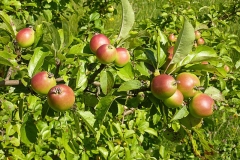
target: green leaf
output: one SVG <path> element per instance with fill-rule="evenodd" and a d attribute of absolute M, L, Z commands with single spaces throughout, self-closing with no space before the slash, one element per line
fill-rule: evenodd
<path fill-rule="evenodd" d="M 77 73 L 76 84 L 76 88 L 80 88 L 84 86 L 85 82 L 86 84 L 88 80 L 86 74 L 86 61 L 81 60 L 79 63 L 79 69 Z"/>
<path fill-rule="evenodd" d="M 21 141 L 26 144 L 29 145 L 34 143 L 37 142 L 38 132 L 37 128 L 32 118 L 32 117 L 27 114 L 28 115 L 25 115 L 26 120 L 25 121 L 22 125 L 20 130 L 21 134 Z"/>
<path fill-rule="evenodd" d="M 88 127 L 93 133 L 95 133 L 94 126 L 96 120 L 94 115 L 89 111 L 78 111 L 78 113 L 81 118 Z"/>
<path fill-rule="evenodd" d="M 118 88 L 118 92 L 125 91 L 133 90 L 138 89 L 140 89 L 142 85 L 142 83 L 138 80 L 129 80 L 129 81 L 122 83 L 120 87 Z"/>
<path fill-rule="evenodd" d="M 53 24 L 51 24 L 47 22 L 43 22 L 47 28 L 49 33 L 50 34 L 54 45 L 55 51 L 58 51 L 60 49 L 61 43 L 60 36 L 58 31 Z"/>
<path fill-rule="evenodd" d="M 111 91 L 114 85 L 114 78 L 112 73 L 108 71 L 103 70 L 102 72 L 101 70 L 100 77 L 100 86 L 102 90 L 102 92 L 106 95 Z"/>
<path fill-rule="evenodd" d="M 209 87 L 203 92 L 208 95 L 213 99 L 217 101 L 224 101 L 225 99 L 220 90 L 212 86 Z"/>
<path fill-rule="evenodd" d="M 98 147 L 99 152 L 101 153 L 105 160 L 106 158 L 107 160 L 108 154 L 108 150 L 104 147 Z"/>
<path fill-rule="evenodd" d="M 190 70 L 196 70 L 209 72 L 217 75 L 223 77 L 225 77 L 227 73 L 226 72 L 222 67 L 219 68 L 211 65 L 209 64 L 197 64 L 193 65 L 189 67 L 186 67 Z"/>
<path fill-rule="evenodd" d="M 122 22 L 120 32 L 118 36 L 118 39 L 122 39 L 126 37 L 131 29 L 134 23 L 135 19 L 134 11 L 133 10 L 131 5 L 128 0 L 121 0 L 122 4 Z"/>
<path fill-rule="evenodd" d="M 35 48 L 39 42 L 42 37 L 43 33 L 43 29 L 42 24 L 40 24 L 36 26 L 35 37 L 34 43 L 33 47 Z"/>
<path fill-rule="evenodd" d="M 42 47 L 38 47 L 34 49 L 34 53 L 29 62 L 28 69 L 28 73 L 29 77 L 32 77 L 37 70 L 42 66 L 45 58 L 49 53 L 50 52 L 44 52 L 42 51 Z"/>
<path fill-rule="evenodd" d="M 73 150 L 69 145 L 68 142 L 69 144 L 69 137 L 67 132 L 63 132 L 62 139 L 61 137 L 61 142 L 66 151 L 67 151 L 72 154 L 75 154 Z"/>
<path fill-rule="evenodd" d="M 0 57 L 0 64 L 2 64 L 8 66 L 13 66 L 13 65 L 9 60 L 2 57 Z"/>
<path fill-rule="evenodd" d="M 144 130 L 146 131 L 144 132 L 146 132 L 157 137 L 158 137 L 158 135 L 157 131 L 152 128 L 148 128 Z"/>
<path fill-rule="evenodd" d="M 8 30 L 10 34 L 11 32 L 12 37 L 15 38 L 16 32 L 13 28 L 11 24 L 12 24 L 12 21 L 8 15 L 8 13 L 7 15 L 4 11 L 0 11 L 0 17 L 6 25 L 7 26 L 7 30 Z"/>
<path fill-rule="evenodd" d="M 157 66 L 157 61 L 155 55 L 156 55 L 156 51 L 152 49 L 148 48 L 144 50 L 144 52 L 146 55 L 148 59 L 148 61 L 149 59 L 151 63 L 156 70 Z"/>
<path fill-rule="evenodd" d="M 181 61 L 183 59 L 192 51 L 193 44 L 195 39 L 194 29 L 190 22 L 186 19 L 185 19 L 183 27 L 181 30 L 177 39 L 177 41 L 174 47 L 174 55 L 172 60 L 171 63 L 177 63 Z"/>
<path fill-rule="evenodd" d="M 69 22 L 65 19 L 62 20 L 62 25 L 64 37 L 63 47 L 67 47 L 66 48 L 72 43 L 72 38 L 73 40 L 69 25 Z"/>
<path fill-rule="evenodd" d="M 14 152 L 13 150 L 12 154 L 15 159 L 24 160 L 27 158 L 25 156 L 20 149 L 14 148 Z"/>
<path fill-rule="evenodd" d="M 127 81 L 135 79 L 134 78 L 134 73 L 133 68 L 131 64 L 132 63 L 128 63 L 118 71 L 117 70 L 117 74 L 122 80 Z"/>
<path fill-rule="evenodd" d="M 178 110 L 171 120 L 171 122 L 175 120 L 182 119 L 184 117 L 186 117 L 189 113 L 186 107 L 187 106 L 183 106 L 180 110 Z"/>
<path fill-rule="evenodd" d="M 89 160 L 89 158 L 88 154 L 84 151 L 83 153 L 82 151 L 82 155 L 81 160 Z"/>
<path fill-rule="evenodd" d="M 96 118 L 100 123 L 100 125 L 103 121 L 108 111 L 111 106 L 112 102 L 114 101 L 116 97 L 114 96 L 104 96 L 106 97 L 102 97 L 96 107 Z"/>
<path fill-rule="evenodd" d="M 132 137 L 133 135 L 134 133 L 135 135 L 135 131 L 133 130 L 126 130 L 124 134 L 124 138 L 126 139 Z"/>
<path fill-rule="evenodd" d="M 90 19 L 88 20 L 93 21 L 94 21 L 100 18 L 100 14 L 96 12 L 92 13 L 89 17 Z"/>

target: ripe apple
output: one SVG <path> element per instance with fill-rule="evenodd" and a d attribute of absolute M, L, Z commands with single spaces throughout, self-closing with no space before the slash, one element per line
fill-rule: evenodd
<path fill-rule="evenodd" d="M 25 28 L 20 30 L 17 34 L 16 36 L 16 40 L 19 46 L 25 48 L 30 47 L 34 42 L 35 37 L 35 33 L 33 29 L 29 27 L 30 28 Z"/>
<path fill-rule="evenodd" d="M 165 74 L 161 74 L 159 75 L 154 77 L 151 84 L 151 91 L 154 96 L 158 98 L 163 100 L 170 97 L 175 93 L 177 89 L 177 85 L 176 81 L 172 76 Z"/>
<path fill-rule="evenodd" d="M 189 106 L 189 110 L 191 115 L 197 118 L 204 118 L 212 115 L 213 114 L 214 100 L 208 95 L 203 93 L 199 93 L 195 95 L 191 100 Z"/>
<path fill-rule="evenodd" d="M 182 93 L 184 97 L 185 98 L 189 98 L 194 96 L 198 91 L 196 88 L 199 86 L 200 86 L 200 81 L 198 77 L 194 74 L 186 72 L 181 72 L 183 73 L 178 74 L 176 78 L 177 83 L 177 87 Z"/>
<path fill-rule="evenodd" d="M 169 39 L 170 42 L 175 42 L 177 39 L 174 34 L 170 34 L 168 39 Z"/>
<path fill-rule="evenodd" d="M 231 70 L 230 69 L 228 65 L 224 65 L 224 69 L 227 73 Z"/>
<path fill-rule="evenodd" d="M 193 128 L 191 127 L 199 128 L 203 125 L 202 124 L 203 119 L 201 118 L 197 118 L 193 116 L 190 114 L 187 115 L 187 116 L 179 120 L 179 122 L 183 125 L 188 129 L 190 130 Z"/>
<path fill-rule="evenodd" d="M 203 45 L 205 42 L 203 38 L 199 38 L 197 41 L 198 46 L 199 45 Z"/>
<path fill-rule="evenodd" d="M 181 92 L 177 89 L 175 93 L 171 96 L 170 97 L 163 100 L 163 102 L 167 107 L 172 108 L 177 108 L 182 106 L 184 98 Z"/>
<path fill-rule="evenodd" d="M 75 96 L 73 90 L 68 86 L 64 84 L 60 84 L 55 86 L 50 89 L 47 95 L 47 101 L 50 107 L 56 111 L 65 111 L 71 108 L 73 105 L 75 101 Z"/>
<path fill-rule="evenodd" d="M 130 56 L 129 51 L 125 48 L 116 48 L 116 58 L 114 62 L 116 66 L 121 67 L 122 67 L 127 64 L 130 60 Z"/>
<path fill-rule="evenodd" d="M 109 44 L 104 44 L 98 48 L 96 52 L 96 56 L 99 61 L 104 64 L 108 64 L 115 61 L 117 52 L 116 48 L 113 45 Z"/>
<path fill-rule="evenodd" d="M 40 72 L 33 76 L 31 80 L 31 86 L 32 88 L 36 93 L 46 95 L 49 91 L 50 89 L 56 85 L 56 79 L 55 79 L 53 74 L 46 71 L 41 71 L 43 72 Z"/>
<path fill-rule="evenodd" d="M 201 35 L 200 31 L 196 30 L 195 33 L 195 39 L 198 40 L 201 36 Z"/>
<path fill-rule="evenodd" d="M 103 34 L 96 33 L 91 39 L 90 42 L 90 48 L 93 53 L 96 53 L 97 49 L 101 46 L 105 44 L 110 44 L 110 40 Z"/>

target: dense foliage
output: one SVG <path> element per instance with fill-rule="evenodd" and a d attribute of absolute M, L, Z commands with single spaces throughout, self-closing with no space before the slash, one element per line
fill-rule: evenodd
<path fill-rule="evenodd" d="M 0 118 L 0 159 L 50 159 L 99 159 L 195 159 L 240 159 L 239 131 L 240 77 L 239 69 L 240 65 L 240 33 L 238 25 L 240 20 L 240 3 L 237 1 L 207 5 L 203 3 L 179 1 L 151 2 L 120 0 L 111 0 L 107 1 L 97 0 L 66 0 L 62 1 L 52 0 L 2 0 L 0 4 Z M 189 117 L 189 104 L 192 98 L 185 98 L 183 103 L 180 107 L 174 108 L 169 107 L 151 93 L 151 83 L 153 78 L 160 74 L 168 74 L 175 78 L 182 72 L 188 72 L 197 76 L 201 80 L 198 90 L 211 97 L 215 102 L 213 115 L 206 117 L 196 123 L 196 127 L 187 124 L 184 118 Z M 53 73 L 58 84 L 65 84 L 73 89 L 75 97 L 75 103 L 69 110 L 62 112 L 55 111 L 49 105 L 46 95 L 36 93 L 32 88 L 31 79 L 41 71 L 47 71 Z M 90 41 L 95 33 L 101 33 L 107 36 L 113 46 L 126 48 L 130 54 L 130 62 L 120 67 L 112 63 L 102 64 L 91 51 Z M 31 26 L 35 31 L 34 42 L 30 47 L 22 48 L 16 40 L 17 33 L 22 29 Z M 195 38 L 194 31 L 199 31 L 205 43 L 201 46 Z M 144 11 L 151 12 L 152 17 L 142 19 L 139 13 Z M 150 3 L 155 3 L 155 9 L 151 11 L 145 8 Z M 173 56 L 169 57 L 168 49 L 174 45 Z M 171 33 L 177 37 L 175 41 L 168 38 Z M 144 10 L 136 4 L 145 4 Z"/>

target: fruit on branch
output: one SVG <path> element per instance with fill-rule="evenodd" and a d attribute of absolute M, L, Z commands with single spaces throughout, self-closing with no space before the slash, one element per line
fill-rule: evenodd
<path fill-rule="evenodd" d="M 114 62 L 116 66 L 121 67 L 122 67 L 127 64 L 130 60 L 130 56 L 129 51 L 125 48 L 123 48 L 119 47 L 121 48 L 116 48 L 116 58 Z"/>
<path fill-rule="evenodd" d="M 198 46 L 199 45 L 203 45 L 205 42 L 203 38 L 199 38 L 197 41 Z"/>
<path fill-rule="evenodd" d="M 154 77 L 151 84 L 151 91 L 154 96 L 162 100 L 170 97 L 175 93 L 177 89 L 177 85 L 176 81 L 172 76 L 165 74 L 161 74 L 159 75 Z"/>
<path fill-rule="evenodd" d="M 112 13 L 113 11 L 114 13 L 114 7 L 112 6 L 108 6 L 108 10 L 107 8 L 108 12 Z"/>
<path fill-rule="evenodd" d="M 170 42 L 175 42 L 177 39 L 174 34 L 170 34 L 168 38 Z"/>
<path fill-rule="evenodd" d="M 224 65 L 224 70 L 228 73 L 230 71 L 230 67 L 228 65 Z"/>
<path fill-rule="evenodd" d="M 177 83 L 177 87 L 181 92 L 183 94 L 184 98 L 188 98 L 192 97 L 198 92 L 198 88 L 200 85 L 200 81 L 199 79 L 195 74 L 186 72 L 181 72 L 183 73 L 178 74 L 176 78 Z"/>
<path fill-rule="evenodd" d="M 163 100 L 163 102 L 167 107 L 172 108 L 177 108 L 182 106 L 184 98 L 181 92 L 177 89 L 175 93 L 171 96 L 168 98 Z"/>
<path fill-rule="evenodd" d="M 191 127 L 199 128 L 203 125 L 202 124 L 203 119 L 201 118 L 197 118 L 193 116 L 190 114 L 187 115 L 187 116 L 179 120 L 179 122 L 183 125 L 188 129 L 190 130 L 193 128 Z"/>
<path fill-rule="evenodd" d="M 68 86 L 64 84 L 60 84 L 55 86 L 50 89 L 47 95 L 47 101 L 50 107 L 56 111 L 65 111 L 69 109 L 74 105 L 75 101 L 75 96 L 73 90 Z"/>
<path fill-rule="evenodd" d="M 200 31 L 196 30 L 195 33 L 195 39 L 198 40 L 201 36 L 201 35 Z"/>
<path fill-rule="evenodd" d="M 170 64 L 169 66 L 169 64 L 171 61 L 173 57 L 174 47 L 175 46 L 171 46 L 168 50 L 168 56 L 165 63 L 164 63 L 162 67 L 164 70 L 167 69 L 168 66 L 168 71 L 172 70 L 175 66 L 175 64 Z"/>
<path fill-rule="evenodd" d="M 29 28 L 25 28 L 20 30 L 17 34 L 16 36 L 16 40 L 19 46 L 25 48 L 30 47 L 34 42 L 35 37 L 35 33 L 33 29 L 30 26 Z"/>
<path fill-rule="evenodd" d="M 97 49 L 101 46 L 105 44 L 110 44 L 110 40 L 103 34 L 97 33 L 91 38 L 90 43 L 90 48 L 93 53 L 96 53 Z"/>
<path fill-rule="evenodd" d="M 104 64 L 108 64 L 115 61 L 117 52 L 116 48 L 113 45 L 109 44 L 104 44 L 98 48 L 96 54 L 97 59 L 102 63 Z"/>
<path fill-rule="evenodd" d="M 36 93 L 45 95 L 48 94 L 49 90 L 56 85 L 56 80 L 53 74 L 49 72 L 45 71 L 41 71 L 43 72 L 40 72 L 34 75 L 31 80 L 31 86 L 32 88 Z"/>
<path fill-rule="evenodd" d="M 208 95 L 203 93 L 199 93 L 195 95 L 191 100 L 189 106 L 189 110 L 191 115 L 197 118 L 204 118 L 212 115 L 213 113 L 214 104 L 215 104 L 213 99 Z"/>

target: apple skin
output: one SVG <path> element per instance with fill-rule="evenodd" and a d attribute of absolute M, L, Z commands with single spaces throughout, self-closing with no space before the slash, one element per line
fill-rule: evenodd
<path fill-rule="evenodd" d="M 198 46 L 199 45 L 203 45 L 205 42 L 203 38 L 199 38 L 197 41 Z"/>
<path fill-rule="evenodd" d="M 23 48 L 25 48 L 29 47 L 34 43 L 35 37 L 35 31 L 31 28 L 25 28 L 23 29 L 22 29 L 18 32 L 16 36 L 16 40 L 19 46 Z"/>
<path fill-rule="evenodd" d="M 196 90 L 196 87 L 200 86 L 200 81 L 198 77 L 194 74 L 186 72 L 181 72 L 183 73 L 178 74 L 176 78 L 177 83 L 177 87 L 179 91 L 180 90 L 184 97 L 184 98 L 188 98 L 192 97 L 197 93 L 200 91 Z"/>
<path fill-rule="evenodd" d="M 172 108 L 177 108 L 182 106 L 184 98 L 181 92 L 177 89 L 175 93 L 171 96 L 168 98 L 164 100 L 163 101 L 163 102 L 167 107 Z"/>
<path fill-rule="evenodd" d="M 211 116 L 213 114 L 213 110 L 215 102 L 214 101 L 209 95 L 203 93 L 199 93 L 195 95 L 191 100 L 189 106 L 189 111 L 191 115 L 197 118 L 203 118 Z"/>
<path fill-rule="evenodd" d="M 96 53 L 97 49 L 101 46 L 105 44 L 110 44 L 110 40 L 103 34 L 97 33 L 91 38 L 90 43 L 90 50 L 94 53 Z"/>
<path fill-rule="evenodd" d="M 73 90 L 68 86 L 64 84 L 60 84 L 51 88 L 48 93 L 47 97 L 47 101 L 50 107 L 56 111 L 65 111 L 69 109 L 74 105 L 75 101 L 75 96 Z"/>
<path fill-rule="evenodd" d="M 195 33 L 195 39 L 198 40 L 201 36 L 201 35 L 200 31 L 196 30 Z"/>
<path fill-rule="evenodd" d="M 228 73 L 230 71 L 230 67 L 228 65 L 224 65 L 224 70 Z"/>
<path fill-rule="evenodd" d="M 101 46 L 100 46 L 97 51 L 96 54 L 97 59 L 103 64 L 108 64 L 114 62 L 116 58 L 117 51 L 115 47 L 113 45 L 109 44 L 105 44 Z"/>
<path fill-rule="evenodd" d="M 114 62 L 116 66 L 121 67 L 125 66 L 130 60 L 130 56 L 129 51 L 125 48 L 124 48 L 118 47 L 120 48 L 116 48 L 116 58 Z"/>
<path fill-rule="evenodd" d="M 45 95 L 48 94 L 49 90 L 56 85 L 56 79 L 55 79 L 53 74 L 46 71 L 41 71 L 43 72 L 40 72 L 34 75 L 31 80 L 31 86 L 34 91 L 39 94 Z"/>
<path fill-rule="evenodd" d="M 177 88 L 176 80 L 171 76 L 166 74 L 160 74 L 162 75 L 155 76 L 152 80 L 151 87 L 151 91 L 152 93 L 156 98 L 164 100 L 165 99 L 170 97 L 176 92 Z"/>
<path fill-rule="evenodd" d="M 176 40 L 176 38 L 174 34 L 170 34 L 168 39 L 169 39 L 170 42 L 175 42 Z"/>
<path fill-rule="evenodd" d="M 193 128 L 191 127 L 200 128 L 202 125 L 203 118 L 197 118 L 193 116 L 190 114 L 187 115 L 187 116 L 179 120 L 179 122 L 183 125 L 188 129 L 190 130 Z"/>
<path fill-rule="evenodd" d="M 108 8 L 108 12 L 110 12 L 110 13 L 114 12 L 114 7 L 113 6 L 109 6 Z"/>

